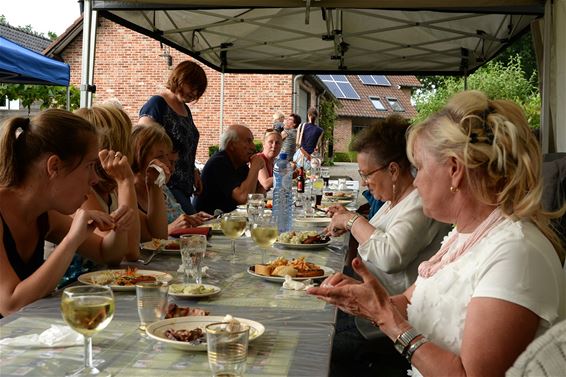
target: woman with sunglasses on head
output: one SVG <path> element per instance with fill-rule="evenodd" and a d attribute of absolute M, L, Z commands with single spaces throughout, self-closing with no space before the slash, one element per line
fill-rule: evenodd
<path fill-rule="evenodd" d="M 357 252 L 372 273 L 376 275 L 390 294 L 400 294 L 416 280 L 418 264 L 432 256 L 438 249 L 443 237 L 448 233 L 450 226 L 434 220 L 424 215 L 420 197 L 413 186 L 414 179 L 406 152 L 406 142 L 405 135 L 408 128 L 408 122 L 399 116 L 394 115 L 362 131 L 353 143 L 352 149 L 358 153 L 357 158 L 362 184 L 367 186 L 374 198 L 386 202 L 371 219 L 367 219 L 354 212 L 347 211 L 343 206 L 336 205 L 329 208 L 329 213 L 332 217 L 331 222 L 327 229 L 331 235 L 337 236 L 349 231 L 358 243 Z M 356 318 L 355 328 L 348 329 L 350 320 L 339 321 L 339 325 L 348 330 L 347 336 L 342 334 L 338 327 L 333 352 L 333 369 L 348 366 L 354 367 L 352 357 L 358 357 L 357 367 L 371 364 L 374 359 L 379 357 L 368 352 L 368 344 L 362 337 L 379 337 L 371 323 Z M 401 369 L 405 367 L 402 359 L 396 355 L 392 345 L 386 346 L 384 352 L 390 354 L 390 359 L 398 358 Z M 359 342 L 351 341 L 358 336 Z M 346 337 L 344 343 L 339 340 Z M 388 343 L 386 337 L 383 342 Z"/>
<path fill-rule="evenodd" d="M 141 107 L 139 124 L 149 125 L 153 122 L 157 122 L 165 129 L 173 144 L 173 149 L 177 151 L 180 157 L 175 171 L 167 185 L 177 200 L 181 205 L 185 213 L 192 214 L 196 212 L 191 202 L 191 196 L 202 192 L 202 184 L 199 171 L 195 165 L 196 153 L 200 135 L 194 123 L 191 111 L 187 104 L 198 101 L 203 95 L 207 87 L 207 76 L 202 67 L 194 61 L 183 61 L 174 68 L 169 76 L 165 89 L 159 95 L 153 96 Z"/>
<path fill-rule="evenodd" d="M 440 221 L 454 223 L 455 227 L 446 238 L 436 254 L 418 267 L 418 277 L 415 283 L 400 295 L 390 295 L 357 257 L 352 264 L 362 282 L 338 273 L 324 281 L 320 288 L 310 288 L 309 293 L 350 313 L 373 321 L 388 338 L 395 342 L 396 348 L 413 366 L 412 376 L 503 376 L 527 345 L 553 325 L 566 318 L 566 285 L 562 268 L 564 250 L 559 238 L 550 226 L 550 219 L 562 214 L 545 212 L 542 206 L 541 151 L 522 109 L 510 100 L 491 100 L 481 91 L 466 91 L 455 95 L 444 108 L 423 122 L 412 127 L 408 135 L 407 152 L 418 171 L 414 183 L 422 199 L 424 213 Z"/>

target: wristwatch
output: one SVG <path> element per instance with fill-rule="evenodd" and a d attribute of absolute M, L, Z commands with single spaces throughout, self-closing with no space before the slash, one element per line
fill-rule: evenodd
<path fill-rule="evenodd" d="M 394 344 L 395 349 L 401 354 L 404 355 L 404 353 L 407 348 L 414 339 L 420 335 L 414 328 L 410 328 L 410 329 L 400 334 L 395 341 Z"/>

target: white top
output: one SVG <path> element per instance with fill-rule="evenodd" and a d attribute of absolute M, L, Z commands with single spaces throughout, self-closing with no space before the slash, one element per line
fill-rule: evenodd
<path fill-rule="evenodd" d="M 416 280 L 418 266 L 422 261 L 427 260 L 438 251 L 443 237 L 450 231 L 450 225 L 440 223 L 425 216 L 423 212 L 421 200 L 417 190 L 413 190 L 394 207 L 390 208 L 390 202 L 386 202 L 369 221 L 376 229 L 367 241 L 359 245 L 358 252 L 370 271 L 377 276 L 390 295 L 401 294 Z"/>
<path fill-rule="evenodd" d="M 407 306 L 408 320 L 415 329 L 427 337 L 434 343 L 460 355 L 467 306 L 473 297 L 486 297 L 502 299 L 525 307 L 537 314 L 542 320 L 539 325 L 537 336 L 543 333 L 546 329 L 566 316 L 566 284 L 558 256 L 548 239 L 530 222 L 506 219 L 473 246 L 462 256 L 444 267 L 430 278 L 417 277 L 411 303 Z M 450 255 L 457 245 L 455 243 L 445 256 Z M 413 376 L 420 376 L 415 367 Z M 457 241 L 463 242 L 466 235 Z"/>

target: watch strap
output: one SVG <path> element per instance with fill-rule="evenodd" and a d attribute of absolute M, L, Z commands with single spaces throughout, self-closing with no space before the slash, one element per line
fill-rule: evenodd
<path fill-rule="evenodd" d="M 394 346 L 397 351 L 403 355 L 406 351 L 406 350 L 412 341 L 420 335 L 414 328 L 411 328 L 406 331 L 401 333 L 397 338 L 394 343 Z"/>
<path fill-rule="evenodd" d="M 429 341 L 426 337 L 423 336 L 415 342 L 410 345 L 406 351 L 404 355 L 408 362 L 411 363 L 411 360 L 413 355 L 418 348 Z"/>

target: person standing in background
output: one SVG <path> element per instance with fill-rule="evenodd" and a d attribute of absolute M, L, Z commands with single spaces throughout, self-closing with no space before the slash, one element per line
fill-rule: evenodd
<path fill-rule="evenodd" d="M 318 114 L 317 110 L 312 106 L 307 113 L 308 123 L 304 124 L 303 127 L 304 129 L 301 131 L 302 135 L 300 146 L 301 151 L 307 160 L 310 161 L 311 159 L 311 154 L 316 150 L 320 149 L 320 144 L 322 137 L 323 129 L 315 124 Z"/>
<path fill-rule="evenodd" d="M 168 187 L 182 207 L 185 213 L 192 214 L 196 212 L 191 202 L 191 196 L 200 194 L 202 190 L 202 184 L 199 171 L 195 166 L 196 151 L 199 139 L 199 132 L 194 123 L 190 109 L 186 104 L 198 101 L 204 93 L 207 87 L 207 77 L 201 66 L 192 61 L 185 61 L 178 64 L 171 73 L 166 84 L 166 89 L 158 95 L 152 96 L 142 107 L 139 114 L 140 118 L 139 123 L 147 125 L 153 121 L 159 123 L 166 131 L 173 143 L 173 149 L 179 153 L 179 159 L 176 170 L 168 183 Z"/>
<path fill-rule="evenodd" d="M 292 113 L 284 120 L 284 127 L 281 133 L 282 139 L 282 143 L 281 152 L 287 153 L 287 160 L 291 161 L 296 150 L 297 129 L 301 122 L 301 118 L 299 115 Z"/>

